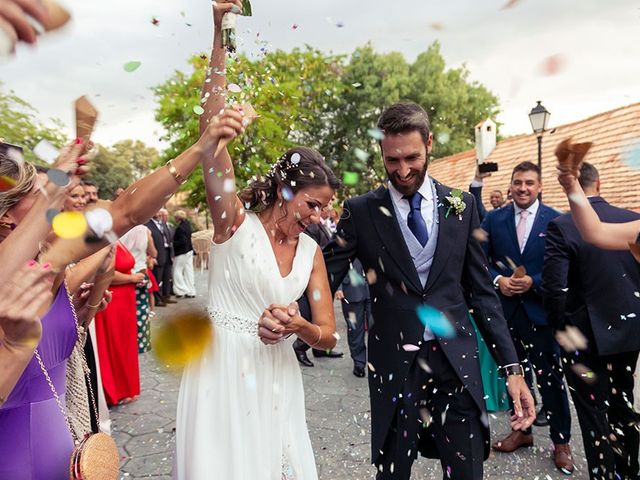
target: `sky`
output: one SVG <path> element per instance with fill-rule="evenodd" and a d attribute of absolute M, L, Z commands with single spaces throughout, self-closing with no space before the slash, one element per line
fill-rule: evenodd
<path fill-rule="evenodd" d="M 503 124 L 499 133 L 507 135 L 532 132 L 527 114 L 539 99 L 551 113 L 549 128 L 583 119 L 601 112 L 640 101 L 640 3 L 636 0 L 481 0 L 405 0 L 401 2 L 373 0 L 252 0 L 254 17 L 240 19 L 238 30 L 246 54 L 257 55 L 260 46 L 257 41 L 267 42 L 269 50 L 311 46 L 326 52 L 348 53 L 370 41 L 379 52 L 399 51 L 410 61 L 437 39 L 448 67 L 467 66 L 471 79 L 482 83 L 499 98 L 502 114 L 496 119 Z M 73 134 L 72 100 L 86 93 L 101 113 L 94 140 L 107 146 L 125 138 L 137 138 L 161 149 L 162 127 L 154 121 L 155 102 L 150 88 L 163 82 L 176 70 L 188 70 L 187 59 L 194 53 L 209 52 L 212 34 L 211 4 L 208 0 L 61 0 L 73 15 L 73 21 L 62 32 L 44 35 L 36 48 L 21 46 L 15 58 L 0 62 L 0 82 L 37 108 L 40 119 L 58 118 L 67 126 L 70 138 Z M 141 61 L 140 69 L 127 74 L 123 67 L 129 61 Z M 151 24 L 154 17 L 158 19 L 158 25 Z"/>

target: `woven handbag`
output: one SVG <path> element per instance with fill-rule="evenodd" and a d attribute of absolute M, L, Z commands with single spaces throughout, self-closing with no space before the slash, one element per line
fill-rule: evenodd
<path fill-rule="evenodd" d="M 63 405 L 54 385 L 37 349 L 35 355 L 37 360 L 61 412 L 64 417 L 75 444 L 70 460 L 69 475 L 70 480 L 117 480 L 119 476 L 119 454 L 117 446 L 112 437 L 104 433 L 86 433 L 83 438 L 79 438 L 74 429 L 68 411 Z M 96 417 L 98 414 L 94 392 L 88 377 L 89 371 L 84 354 L 84 350 L 80 348 L 84 372 L 88 382 L 90 396 Z M 69 299 L 78 334 L 78 341 L 84 338 L 84 329 L 78 323 L 77 317 L 73 303 L 73 299 L 66 286 L 63 284 Z M 100 425 L 97 417 L 95 422 Z"/>

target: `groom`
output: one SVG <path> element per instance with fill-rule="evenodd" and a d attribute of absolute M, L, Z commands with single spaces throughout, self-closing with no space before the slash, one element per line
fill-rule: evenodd
<path fill-rule="evenodd" d="M 473 197 L 468 193 L 451 194 L 453 190 L 426 176 L 432 140 L 427 113 L 416 103 L 398 103 L 385 110 L 378 121 L 378 127 L 386 135 L 380 143 L 389 185 L 346 201 L 335 239 L 324 250 L 332 291 L 336 290 L 347 273 L 351 259 L 359 258 L 369 279 L 374 323 L 369 333 L 369 380 L 372 420 L 372 461 L 378 467 L 377 480 L 410 479 L 412 463 L 419 455 L 440 459 L 445 478 L 474 480 L 482 478 L 483 464 L 489 453 L 489 431 L 474 331 L 469 319 L 469 307 L 473 308 L 481 332 L 508 381 L 508 391 L 519 413 L 512 418 L 513 428 L 524 429 L 532 424 L 535 414 L 532 397 L 523 379 L 521 367 L 487 268 L 487 261 L 474 232 L 480 226 Z M 444 313 L 447 319 L 429 314 L 428 306 Z"/>

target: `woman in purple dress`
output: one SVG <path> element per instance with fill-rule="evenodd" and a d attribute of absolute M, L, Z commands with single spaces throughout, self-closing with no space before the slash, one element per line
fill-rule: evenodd
<path fill-rule="evenodd" d="M 0 408 L 0 478 L 16 480 L 30 479 L 39 480 L 63 480 L 69 477 L 69 461 L 73 447 L 73 441 L 68 427 L 34 352 L 33 343 L 23 341 L 15 345 L 8 341 L 9 332 L 4 329 L 3 349 L 10 355 L 24 358 L 31 354 L 31 358 L 15 386 Z M 64 406 L 66 360 L 73 350 L 77 337 L 76 325 L 66 287 L 62 285 L 53 299 L 50 307 L 41 320 L 41 339 L 36 349 Z M 3 289 L 20 294 L 26 302 L 23 308 L 34 302 L 32 292 L 39 285 L 32 286 L 25 291 L 24 286 L 10 280 L 3 284 Z M 51 282 L 42 277 L 39 283 L 44 283 L 46 288 L 51 289 Z M 45 269 L 36 264 L 27 268 L 33 271 Z M 12 310 L 17 311 L 15 303 Z M 0 313 L 6 318 L 6 313 Z"/>

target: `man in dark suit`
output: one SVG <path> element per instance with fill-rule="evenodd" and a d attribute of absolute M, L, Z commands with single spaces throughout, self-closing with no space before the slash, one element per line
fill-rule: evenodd
<path fill-rule="evenodd" d="M 333 234 L 324 222 L 317 223 L 319 224 L 311 224 L 306 228 L 304 233 L 313 238 L 322 249 L 329 243 L 333 236 Z M 299 363 L 304 366 L 309 367 L 313 367 L 314 365 L 307 355 L 307 351 L 311 348 L 308 344 L 297 338 L 293 345 L 294 350 Z M 324 350 L 312 349 L 314 357 L 339 358 L 343 357 L 343 353 L 333 350 Z M 311 319 L 310 309 L 308 303 L 303 300 L 300 301 L 301 317 Z M 323 220 L 325 215 L 323 211 Z"/>
<path fill-rule="evenodd" d="M 370 294 L 362 266 L 359 260 L 355 259 L 352 263 L 349 274 L 345 276 L 340 288 L 336 293 L 336 298 L 340 300 L 344 317 L 347 324 L 348 332 L 347 336 L 351 357 L 354 363 L 353 374 L 361 378 L 365 376 L 366 357 L 365 326 L 372 323 Z"/>
<path fill-rule="evenodd" d="M 636 427 L 640 422 L 640 415 L 633 410 L 634 373 L 640 347 L 640 323 L 636 317 L 640 312 L 640 276 L 637 264 L 629 252 L 602 250 L 582 240 L 570 214 L 565 214 L 550 222 L 547 230 L 542 288 L 549 324 L 564 337 L 576 327 L 587 344 L 580 345 L 564 344 L 565 373 L 580 423 L 590 479 L 637 479 L 639 474 L 638 458 L 639 448 L 639 435 Z M 581 167 L 579 181 L 596 213 L 603 222 L 622 223 L 640 219 L 639 214 L 611 206 L 600 195 L 600 182 L 597 170 L 586 161 Z"/>
<path fill-rule="evenodd" d="M 512 174 L 510 187 L 514 204 L 488 213 L 481 227 L 489 234 L 484 246 L 490 261 L 489 270 L 499 297 L 517 349 L 519 360 L 535 371 L 538 382 L 537 386 L 542 398 L 549 421 L 550 435 L 554 445 L 554 463 L 564 474 L 572 474 L 574 467 L 569 445 L 570 435 L 570 414 L 567 394 L 564 387 L 559 347 L 554 338 L 543 309 L 540 287 L 544 256 L 544 241 L 547 224 L 560 214 L 538 200 L 542 187 L 539 168 L 531 162 L 522 162 L 515 167 Z M 496 451 L 511 452 L 519 448 L 533 445 L 533 436 L 531 430 L 524 431 L 513 431 L 509 436 L 493 445 Z"/>
<path fill-rule="evenodd" d="M 154 217 L 145 224 L 151 231 L 155 247 L 158 253 L 156 260 L 157 264 L 153 269 L 153 273 L 159 285 L 160 292 L 156 292 L 156 306 L 166 306 L 167 303 L 177 303 L 169 297 L 170 295 L 171 261 L 171 242 L 168 231 L 161 220 L 162 216 L 160 210 Z"/>
<path fill-rule="evenodd" d="M 385 109 L 377 124 L 386 136 L 380 143 L 389 185 L 346 201 L 335 239 L 325 249 L 325 259 L 332 289 L 337 290 L 353 259 L 358 259 L 375 280 L 370 285 L 374 322 L 369 332 L 369 380 L 372 422 L 372 460 L 378 468 L 377 479 L 410 479 L 412 465 L 418 454 L 439 459 L 446 476 L 460 480 L 482 479 L 483 459 L 487 457 L 489 433 L 474 331 L 468 316 L 469 305 L 478 315 L 478 326 L 508 378 L 508 388 L 520 415 L 513 418 L 513 426 L 527 428 L 535 416 L 531 395 L 523 378 L 517 355 L 486 267 L 486 257 L 472 232 L 480 226 L 472 195 L 444 186 L 426 176 L 432 140 L 427 113 L 416 103 L 400 103 Z"/>

